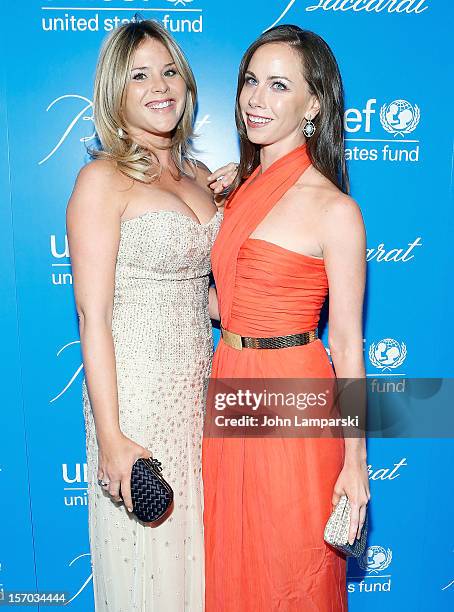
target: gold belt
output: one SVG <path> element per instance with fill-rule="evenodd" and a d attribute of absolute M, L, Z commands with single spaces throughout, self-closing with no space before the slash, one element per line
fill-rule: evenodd
<path fill-rule="evenodd" d="M 303 345 L 318 339 L 317 329 L 312 330 L 300 333 L 283 336 L 267 337 L 244 337 L 239 334 L 226 330 L 221 325 L 221 330 L 223 341 L 229 346 L 238 350 L 245 348 L 264 349 L 275 349 L 286 348 L 299 345 Z"/>

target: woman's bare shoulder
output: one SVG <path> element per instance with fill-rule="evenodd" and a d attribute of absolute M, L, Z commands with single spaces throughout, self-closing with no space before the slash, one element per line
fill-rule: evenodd
<path fill-rule="evenodd" d="M 344 193 L 336 187 L 333 189 L 325 189 L 320 200 L 319 216 L 320 228 L 321 232 L 326 236 L 331 235 L 336 235 L 343 236 L 344 240 L 354 240 L 359 236 L 363 236 L 365 232 L 363 216 L 359 205 L 355 199 L 349 195 Z"/>
<path fill-rule="evenodd" d="M 329 221 L 343 225 L 362 220 L 362 215 L 360 207 L 356 200 L 348 194 L 343 193 L 340 189 L 336 188 L 335 190 L 328 190 L 323 194 L 322 209 L 323 214 Z"/>
<path fill-rule="evenodd" d="M 330 215 L 348 215 L 360 210 L 356 201 L 349 195 L 345 193 L 330 180 L 314 168 L 310 167 L 298 180 L 292 190 L 291 197 L 300 201 L 302 196 L 307 201 L 314 204 L 320 211 Z"/>
<path fill-rule="evenodd" d="M 134 181 L 122 173 L 117 167 L 114 161 L 103 159 L 96 159 L 83 166 L 78 173 L 67 207 L 67 215 L 73 216 L 81 214 L 85 216 L 89 213 L 104 212 L 111 214 L 116 210 L 116 215 L 120 216 L 124 207 L 125 194 L 132 186 Z"/>
<path fill-rule="evenodd" d="M 195 166 L 196 177 L 196 181 L 203 187 L 207 187 L 207 177 L 211 174 L 210 170 L 206 165 L 206 164 L 199 160 L 194 160 Z"/>
<path fill-rule="evenodd" d="M 114 160 L 104 159 L 96 159 L 89 162 L 80 169 L 76 180 L 76 184 L 85 184 L 89 183 L 91 186 L 95 186 L 102 189 L 108 186 L 110 189 L 121 188 L 132 185 L 133 180 L 121 172 Z"/>
<path fill-rule="evenodd" d="M 210 171 L 208 167 L 201 161 L 196 159 L 186 160 L 186 164 L 188 171 L 192 176 L 195 183 L 199 186 L 206 191 L 211 194 L 211 191 L 208 185 L 207 177 L 210 175 Z"/>
<path fill-rule="evenodd" d="M 205 163 L 200 160 L 195 160 L 195 163 L 197 167 L 198 171 L 206 175 L 208 175 L 211 173 L 210 170 Z"/>

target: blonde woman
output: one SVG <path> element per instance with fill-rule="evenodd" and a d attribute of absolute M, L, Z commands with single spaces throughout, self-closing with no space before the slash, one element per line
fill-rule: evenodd
<path fill-rule="evenodd" d="M 124 25 L 110 34 L 101 52 L 96 73 L 94 97 L 95 123 L 102 147 L 95 159 L 80 171 L 66 213 L 85 374 L 83 396 L 89 481 L 89 529 L 96 611 L 196 612 L 203 609 L 204 573 L 201 472 L 201 446 L 204 386 L 209 373 L 212 353 L 212 331 L 208 307 L 210 251 L 222 218 L 207 184 L 208 168 L 189 158 L 188 141 L 192 133 L 196 86 L 190 67 L 178 45 L 157 23 L 145 20 Z M 139 522 L 133 514 L 130 486 L 131 467 L 137 458 L 154 456 L 162 463 L 163 474 L 174 490 L 174 505 L 168 518 L 153 527 Z"/>

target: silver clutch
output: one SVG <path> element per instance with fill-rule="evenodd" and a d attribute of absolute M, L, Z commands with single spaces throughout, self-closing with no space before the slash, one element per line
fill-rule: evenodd
<path fill-rule="evenodd" d="M 347 556 L 359 557 L 364 553 L 366 546 L 368 522 L 368 514 L 366 506 L 366 514 L 360 538 L 355 540 L 351 546 L 348 541 L 348 536 L 350 524 L 350 518 L 351 510 L 349 501 L 346 495 L 342 495 L 338 503 L 329 518 L 325 527 L 324 534 L 324 540 L 329 544 Z"/>

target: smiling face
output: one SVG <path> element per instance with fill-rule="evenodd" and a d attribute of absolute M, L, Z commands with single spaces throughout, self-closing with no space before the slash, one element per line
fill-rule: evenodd
<path fill-rule="evenodd" d="M 239 105 L 249 140 L 260 147 L 280 143 L 285 148 L 290 149 L 304 143 L 305 139 L 302 129 L 306 119 L 315 117 L 319 109 L 318 100 L 311 94 L 303 73 L 303 68 L 300 56 L 287 43 L 265 43 L 255 51 L 246 69 L 245 78 L 239 98 Z"/>
<path fill-rule="evenodd" d="M 158 40 L 147 37 L 137 48 L 134 54 L 132 67 L 125 91 L 123 113 L 126 128 L 131 137 L 139 141 L 148 134 L 164 137 L 169 137 L 178 124 L 183 114 L 186 103 L 187 86 L 176 66 L 170 53 L 163 43 Z"/>

